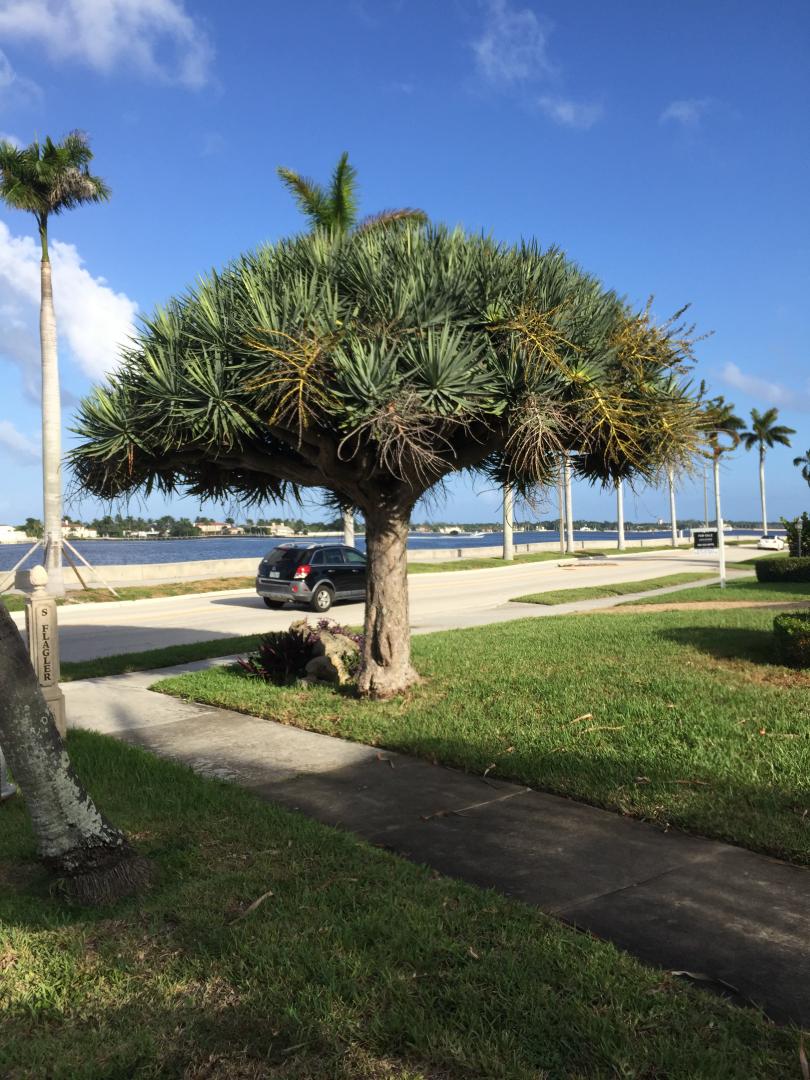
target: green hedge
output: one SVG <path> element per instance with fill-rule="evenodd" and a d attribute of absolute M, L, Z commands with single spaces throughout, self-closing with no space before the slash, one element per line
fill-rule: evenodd
<path fill-rule="evenodd" d="M 810 668 L 810 611 L 782 613 L 774 618 L 774 632 L 777 657 L 783 663 L 790 666 L 802 668 Z"/>
<path fill-rule="evenodd" d="M 755 564 L 756 576 L 759 582 L 805 582 L 810 583 L 810 557 L 782 557 L 758 559 Z"/>

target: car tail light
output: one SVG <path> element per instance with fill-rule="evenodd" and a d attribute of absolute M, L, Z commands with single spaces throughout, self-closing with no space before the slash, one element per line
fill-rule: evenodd
<path fill-rule="evenodd" d="M 299 580 L 304 579 L 311 573 L 311 566 L 308 564 L 303 564 L 296 569 L 293 576 L 294 580 Z"/>

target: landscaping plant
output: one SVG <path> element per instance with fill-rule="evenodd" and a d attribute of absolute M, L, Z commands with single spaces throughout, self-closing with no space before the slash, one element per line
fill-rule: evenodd
<path fill-rule="evenodd" d="M 352 659 L 363 646 L 363 637 L 329 619 L 320 619 L 312 626 L 305 620 L 292 624 L 287 630 L 269 632 L 261 637 L 257 650 L 247 658 L 238 661 L 241 668 L 249 674 L 279 686 L 291 685 L 306 676 L 308 663 L 324 652 L 319 646 L 326 637 L 346 640 L 346 650 L 340 657 L 352 673 L 356 673 L 356 662 Z"/>
<path fill-rule="evenodd" d="M 783 518 L 781 523 L 785 526 L 789 551 L 792 556 L 810 556 L 810 517 L 805 510 L 801 516 L 789 521 Z"/>
<path fill-rule="evenodd" d="M 792 667 L 803 668 L 810 668 L 810 611 L 798 611 L 779 614 L 774 619 L 774 633 L 777 656 L 780 662 Z"/>
<path fill-rule="evenodd" d="M 756 561 L 755 568 L 757 580 L 761 582 L 785 582 L 810 583 L 810 557 L 805 556 L 801 557 L 784 557 L 764 558 Z"/>

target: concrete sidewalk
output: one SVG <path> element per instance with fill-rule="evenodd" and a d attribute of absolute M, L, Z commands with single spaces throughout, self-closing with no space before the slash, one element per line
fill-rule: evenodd
<path fill-rule="evenodd" d="M 210 666 L 203 662 L 179 668 L 64 684 L 70 726 L 93 729 L 187 764 L 200 773 L 240 783 L 264 798 L 299 811 L 444 873 L 509 895 L 612 942 L 650 964 L 693 975 L 742 1003 L 753 1002 L 775 1020 L 810 1025 L 810 872 L 742 849 L 674 832 L 665 833 L 644 823 L 517 785 L 476 777 L 409 757 L 224 710 L 183 702 L 148 690 L 156 678 Z"/>

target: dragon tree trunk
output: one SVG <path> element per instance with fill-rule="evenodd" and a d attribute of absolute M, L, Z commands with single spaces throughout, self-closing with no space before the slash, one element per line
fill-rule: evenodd
<path fill-rule="evenodd" d="M 405 690 L 420 678 L 411 664 L 407 564 L 407 541 L 409 525 L 409 512 L 376 510 L 366 511 L 367 589 L 365 624 L 365 643 L 359 680 L 359 693 L 372 698 L 386 698 Z"/>
<path fill-rule="evenodd" d="M 0 603 L 0 741 L 8 764 L 26 802 L 41 859 L 60 881 L 68 897 L 86 905 L 108 903 L 128 894 L 145 881 L 148 871 L 146 861 L 136 856 L 123 834 L 104 819 L 75 773 L 47 705 L 41 693 L 22 640 L 4 605 Z"/>

